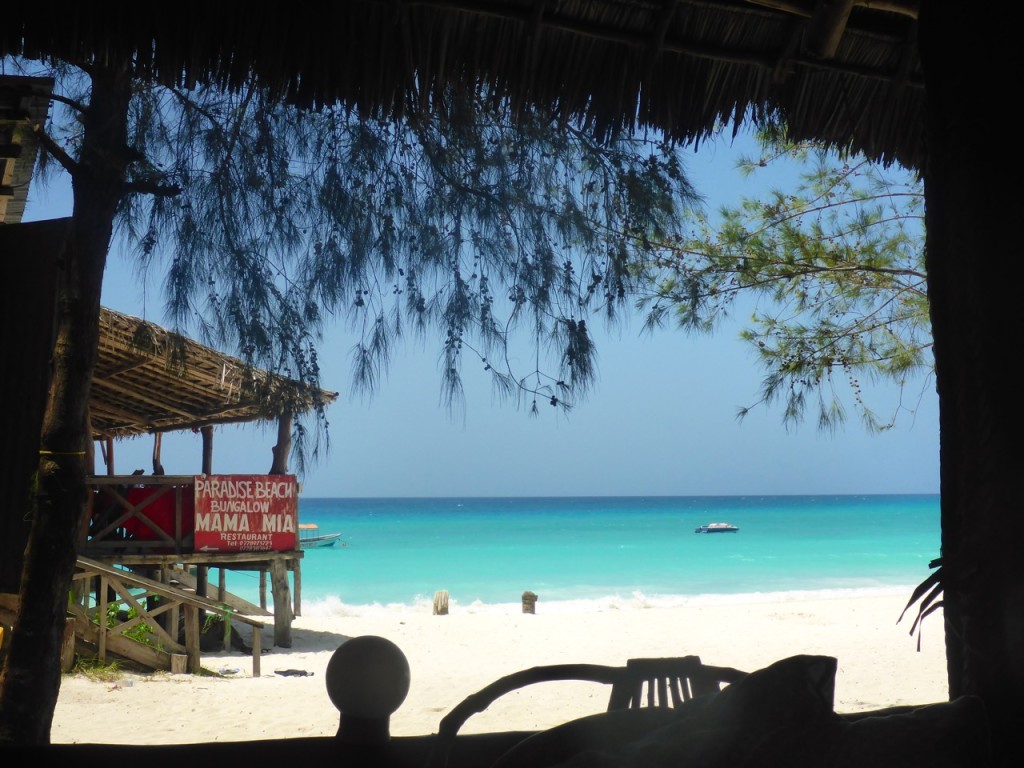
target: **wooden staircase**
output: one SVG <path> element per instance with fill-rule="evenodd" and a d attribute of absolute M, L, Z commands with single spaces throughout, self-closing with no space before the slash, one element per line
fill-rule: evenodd
<path fill-rule="evenodd" d="M 264 623 L 241 612 L 252 609 L 257 614 L 267 612 L 235 596 L 219 601 L 200 596 L 194 593 L 195 583 L 188 584 L 188 578 L 178 579 L 178 584 L 161 582 L 87 558 L 79 557 L 72 585 L 72 598 L 69 602 L 69 615 L 73 617 L 76 648 L 105 662 L 109 654 L 114 654 L 155 670 L 198 673 L 201 669 L 200 646 L 200 617 L 204 612 L 224 619 L 226 647 L 230 647 L 230 631 L 233 621 L 252 626 L 252 660 L 254 677 L 260 676 L 261 634 Z M 128 633 L 143 625 L 146 643 L 133 639 Z M 178 642 L 176 629 L 183 614 L 184 620 L 184 644 Z M 174 628 L 173 637 L 166 627 Z"/>

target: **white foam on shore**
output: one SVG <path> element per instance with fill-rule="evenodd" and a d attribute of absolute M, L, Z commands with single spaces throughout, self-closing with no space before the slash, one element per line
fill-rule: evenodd
<path fill-rule="evenodd" d="M 814 600 L 836 600 L 878 596 L 904 596 L 909 600 L 915 585 L 885 586 L 729 594 L 673 595 L 649 595 L 636 591 L 628 595 L 610 595 L 601 598 L 545 601 L 540 594 L 535 606 L 535 613 L 554 614 L 641 610 L 687 606 L 726 605 L 795 602 Z M 420 596 L 412 603 L 394 603 L 350 604 L 333 597 L 303 602 L 303 614 L 313 617 L 372 617 L 376 616 L 433 613 L 433 597 Z M 463 603 L 454 597 L 449 597 L 449 614 L 505 614 L 522 612 L 522 602 L 486 603 L 478 601 Z"/>

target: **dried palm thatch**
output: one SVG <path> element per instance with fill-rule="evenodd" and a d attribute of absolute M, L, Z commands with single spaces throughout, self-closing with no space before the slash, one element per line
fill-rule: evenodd
<path fill-rule="evenodd" d="M 421 109 L 446 87 L 484 85 L 516 108 L 539 104 L 564 118 L 582 118 L 600 135 L 626 128 L 655 128 L 679 140 L 698 141 L 725 124 L 776 114 L 787 122 L 795 138 L 815 138 L 835 148 L 859 150 L 874 160 L 921 166 L 924 98 L 916 35 L 919 0 L 430 0 L 351 0 L 332 4 L 298 2 L 267 14 L 247 4 L 185 2 L 134 4 L 128 13 L 120 4 L 84 2 L 62 9 L 58 22 L 46 4 L 21 4 L 10 9 L 0 30 L 0 53 L 86 64 L 93 61 L 131 60 L 139 73 L 167 85 L 188 87 L 207 82 L 235 90 L 257 82 L 295 103 L 312 107 L 339 105 L 373 115 L 402 114 Z"/>
<path fill-rule="evenodd" d="M 100 334 L 97 363 L 91 391 L 90 410 L 94 438 L 119 438 L 149 433 L 188 429 L 220 424 L 276 420 L 282 413 L 301 414 L 335 401 L 337 393 L 312 387 L 247 365 L 242 360 L 229 356 L 141 319 L 103 308 L 100 317 Z"/>

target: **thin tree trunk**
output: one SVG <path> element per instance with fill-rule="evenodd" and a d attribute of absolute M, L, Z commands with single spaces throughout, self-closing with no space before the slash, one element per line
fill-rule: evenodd
<path fill-rule="evenodd" d="M 1005 181 L 1013 176 L 1005 150 L 975 137 L 992 111 L 991 92 L 979 86 L 1012 62 L 1008 31 L 976 14 L 966 14 L 947 3 L 924 3 L 921 10 L 920 41 L 928 97 L 927 130 L 928 161 L 925 171 L 928 276 L 937 381 L 940 398 L 940 462 L 944 617 L 950 697 L 973 694 L 983 697 L 991 719 L 996 766 L 1024 765 L 1024 746 L 1019 738 L 1020 723 L 1024 723 L 1024 570 L 1020 550 L 1024 529 L 1019 500 L 1020 419 L 1018 415 L 1019 382 L 1008 361 L 1016 352 L 1014 342 L 1019 326 L 1019 283 L 1003 272 L 1020 258 L 1007 231 L 1019 217 L 1017 198 L 1006 192 Z"/>
<path fill-rule="evenodd" d="M 293 414 L 286 410 L 278 415 L 277 442 L 272 451 L 273 459 L 269 474 L 274 475 L 288 474 L 288 459 L 291 449 L 291 433 L 293 421 Z"/>
<path fill-rule="evenodd" d="M 0 260 L 7 274 L 18 274 L 17 289 L 8 291 L 0 308 L 0 327 L 17 330 L 6 335 L 7 359 L 12 362 L 0 377 L 0 403 L 17 404 L 15 408 L 7 408 L 0 433 L 5 460 L 0 468 L 0 592 L 17 594 L 20 590 L 22 567 L 30 530 L 30 513 L 35 501 L 35 482 L 38 470 L 41 424 L 46 405 L 51 369 L 50 362 L 55 335 L 58 256 L 68 233 L 68 219 L 0 226 Z"/>
<path fill-rule="evenodd" d="M 126 69 L 93 68 L 91 104 L 83 120 L 84 133 L 79 166 L 73 175 L 74 207 L 71 232 L 59 277 L 57 332 L 53 360 L 53 372 L 40 443 L 39 498 L 26 550 L 20 593 L 21 601 L 0 686 L 0 741 L 27 744 L 47 744 L 60 686 L 60 651 L 70 585 L 75 563 L 77 536 L 86 501 L 85 466 L 89 436 L 86 426 L 87 406 L 97 354 L 102 279 L 116 210 L 123 193 L 129 154 L 127 147 L 127 114 L 131 81 Z"/>

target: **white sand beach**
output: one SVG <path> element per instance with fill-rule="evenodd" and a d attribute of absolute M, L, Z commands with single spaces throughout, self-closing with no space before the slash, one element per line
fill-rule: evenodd
<path fill-rule="evenodd" d="M 903 704 L 924 704 L 947 700 L 942 616 L 939 612 L 926 618 L 921 649 L 909 634 L 913 614 L 896 623 L 911 590 L 889 595 L 712 604 L 545 614 L 543 600 L 537 603 L 536 614 L 475 612 L 454 608 L 449 615 L 383 613 L 373 616 L 299 616 L 292 626 L 292 648 L 273 648 L 262 656 L 262 675 L 254 679 L 251 656 L 239 651 L 203 654 L 203 667 L 225 676 L 124 673 L 117 681 L 96 681 L 79 674 L 64 676 L 51 733 L 52 743 L 109 743 L 164 744 L 334 735 L 340 719 L 325 690 L 325 671 L 332 654 L 345 639 L 376 634 L 395 642 L 408 658 L 412 683 L 407 698 L 390 721 L 395 737 L 435 733 L 442 717 L 463 698 L 504 675 L 536 665 L 563 663 L 624 664 L 628 658 L 698 655 L 707 663 L 752 671 L 794 654 L 822 654 L 838 658 L 835 711 L 852 712 Z M 462 732 L 541 729 L 606 709 L 609 688 L 594 683 L 558 682 L 535 685 L 504 696 L 487 710 L 467 720 Z M 272 626 L 263 632 L 264 647 L 271 646 Z M 275 674 L 275 670 L 311 672 L 305 676 Z"/>

